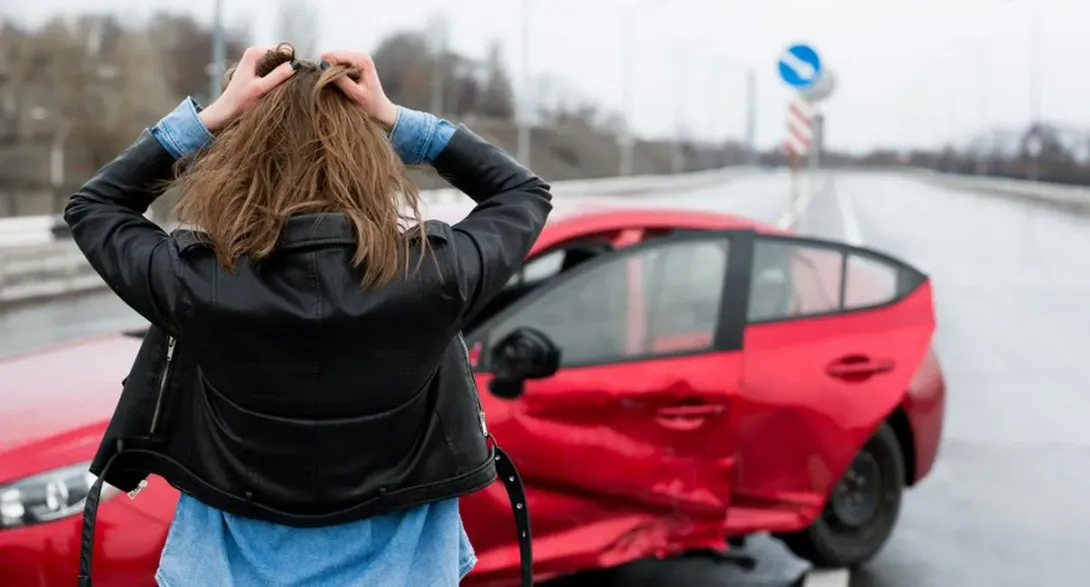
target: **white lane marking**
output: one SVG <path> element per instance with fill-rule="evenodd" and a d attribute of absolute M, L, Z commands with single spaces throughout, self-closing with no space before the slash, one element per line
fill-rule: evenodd
<path fill-rule="evenodd" d="M 784 230 L 793 228 L 809 206 L 813 199 L 812 193 L 810 189 L 803 189 L 797 200 L 793 203 L 787 209 L 776 222 L 777 227 Z"/>
<path fill-rule="evenodd" d="M 846 569 L 835 569 L 831 570 L 825 570 L 813 571 L 808 574 L 803 584 L 803 587 L 848 587 L 850 583 L 850 572 Z"/>
<path fill-rule="evenodd" d="M 845 239 L 848 243 L 854 246 L 861 246 L 863 243 L 863 237 L 861 228 L 852 202 L 850 197 L 845 196 L 839 191 L 835 191 L 835 197 L 837 206 L 839 211 Z"/>
<path fill-rule="evenodd" d="M 801 195 L 796 204 L 795 208 L 796 220 L 804 214 L 813 199 L 812 191 L 808 190 Z"/>
<path fill-rule="evenodd" d="M 776 222 L 775 225 L 782 230 L 786 230 L 790 228 L 794 223 L 794 215 L 792 209 L 788 209 L 788 210 L 784 212 Z"/>

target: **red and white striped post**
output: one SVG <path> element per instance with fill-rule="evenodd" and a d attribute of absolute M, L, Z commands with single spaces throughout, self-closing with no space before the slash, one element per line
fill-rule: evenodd
<path fill-rule="evenodd" d="M 812 150 L 814 108 L 808 100 L 801 96 L 795 96 L 788 105 L 787 122 L 787 137 L 784 144 L 784 149 L 789 157 L 791 184 L 792 207 L 798 202 L 800 195 L 798 189 L 798 171 L 800 158 L 808 156 Z"/>

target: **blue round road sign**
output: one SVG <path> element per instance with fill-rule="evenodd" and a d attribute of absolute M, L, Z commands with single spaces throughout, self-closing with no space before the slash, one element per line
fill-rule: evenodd
<path fill-rule="evenodd" d="M 781 56 L 778 62 L 779 73 L 782 80 L 788 85 L 797 89 L 803 89 L 811 86 L 817 82 L 820 77 L 822 65 L 819 55 L 813 47 L 805 44 L 796 44 L 789 47 Z"/>

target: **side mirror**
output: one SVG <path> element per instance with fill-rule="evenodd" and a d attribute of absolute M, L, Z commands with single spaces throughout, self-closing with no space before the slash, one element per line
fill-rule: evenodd
<path fill-rule="evenodd" d="M 490 362 L 493 367 L 494 377 L 489 385 L 490 391 L 496 396 L 508 399 L 518 398 L 523 392 L 524 380 L 545 378 L 555 374 L 559 367 L 560 357 L 560 349 L 548 336 L 538 330 L 526 327 L 519 327 L 497 342 L 491 351 Z"/>

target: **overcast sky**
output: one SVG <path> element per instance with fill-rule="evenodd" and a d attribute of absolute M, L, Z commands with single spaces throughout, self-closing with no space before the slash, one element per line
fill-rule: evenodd
<path fill-rule="evenodd" d="M 835 147 L 861 151 L 872 147 L 934 144 L 948 136 L 965 136 L 983 125 L 1015 127 L 1028 124 L 1031 116 L 1032 27 L 1034 10 L 1040 10 L 1044 42 L 1041 55 L 1043 119 L 1071 126 L 1090 127 L 1090 80 L 1079 79 L 1090 53 L 1090 0 L 693 0 L 401 0 L 394 2 L 351 0 L 309 0 L 320 14 L 323 47 L 370 50 L 385 33 L 401 28 L 425 26 L 429 16 L 442 9 L 451 23 L 451 47 L 470 55 L 482 55 L 489 39 L 504 42 L 516 82 L 520 71 L 521 6 L 530 6 L 529 70 L 563 80 L 566 86 L 618 110 L 623 105 L 622 42 L 626 14 L 632 31 L 634 118 L 640 134 L 665 135 L 673 132 L 678 117 L 700 137 L 741 137 L 744 126 L 744 66 L 756 69 L 758 88 L 758 141 L 762 147 L 782 142 L 789 91 L 779 82 L 775 66 L 778 54 L 794 40 L 812 42 L 837 75 L 837 91 L 824 106 L 828 120 L 828 142 Z M 59 11 L 115 10 L 136 18 L 166 7 L 210 19 L 214 0 L 0 0 L 0 6 L 36 21 Z M 223 0 L 229 23 L 251 19 L 257 42 L 274 42 L 275 0 Z"/>

